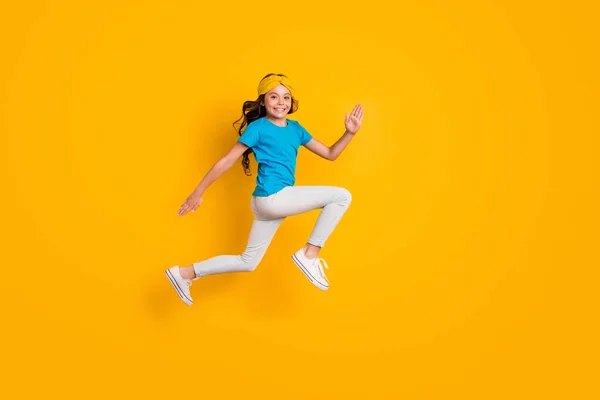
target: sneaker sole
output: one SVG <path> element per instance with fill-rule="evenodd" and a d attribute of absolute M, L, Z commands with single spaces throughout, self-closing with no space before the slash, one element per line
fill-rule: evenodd
<path fill-rule="evenodd" d="M 313 285 L 322 290 L 328 290 L 329 286 L 324 285 L 314 278 L 311 275 L 306 269 L 299 261 L 295 255 L 296 254 L 292 255 L 292 259 L 296 266 L 300 269 Z"/>
<path fill-rule="evenodd" d="M 175 278 L 171 272 L 172 271 L 166 270 L 165 273 L 170 283 L 172 284 L 182 301 L 189 306 L 193 305 L 193 301 L 187 297 L 183 291 L 179 286 Z"/>

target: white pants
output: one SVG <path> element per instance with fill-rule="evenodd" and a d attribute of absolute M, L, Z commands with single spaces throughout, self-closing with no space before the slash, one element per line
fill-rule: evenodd
<path fill-rule="evenodd" d="M 308 242 L 313 245 L 323 247 L 326 241 L 350 205 L 352 197 L 349 191 L 341 187 L 325 186 L 289 186 L 276 193 L 267 197 L 252 197 L 251 203 L 254 219 L 245 251 L 240 255 L 222 255 L 192 264 L 197 278 L 208 275 L 230 272 L 251 272 L 258 266 L 280 225 L 286 217 L 322 208 Z"/>

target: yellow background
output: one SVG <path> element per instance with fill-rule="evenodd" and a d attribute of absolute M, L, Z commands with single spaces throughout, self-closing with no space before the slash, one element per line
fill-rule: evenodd
<path fill-rule="evenodd" d="M 0 84 L 2 267 L 0 290 L 2 324 L 0 397 L 7 399 L 43 398 L 470 399 L 597 399 L 598 391 L 598 96 L 598 14 L 592 3 L 559 1 L 374 2 L 281 2 L 5 1 L 0 8 L 1 51 Z M 318 139 L 330 145 L 343 133 L 344 113 L 360 102 L 365 106 L 364 126 L 337 162 L 327 162 L 301 149 L 296 184 L 345 186 L 354 194 L 353 204 L 321 253 L 330 265 L 331 290 L 321 293 L 293 266 L 289 255 L 303 245 L 317 216 L 317 211 L 286 220 L 262 263 L 254 273 L 212 276 L 193 283 L 194 307 L 182 304 L 164 276 L 164 269 L 243 250 L 252 219 L 249 202 L 256 175 L 246 177 L 239 162 L 208 190 L 198 211 L 179 218 L 176 211 L 211 166 L 233 145 L 238 136 L 230 124 L 239 117 L 243 101 L 255 98 L 258 81 L 268 72 L 287 73 L 297 86 L 300 109 L 296 118 Z"/>

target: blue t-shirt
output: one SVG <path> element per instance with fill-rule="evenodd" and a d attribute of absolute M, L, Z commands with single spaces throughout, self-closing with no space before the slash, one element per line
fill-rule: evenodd
<path fill-rule="evenodd" d="M 287 120 L 287 126 L 283 127 L 276 125 L 265 117 L 261 117 L 248 125 L 238 140 L 252 149 L 258 164 L 258 175 L 256 181 L 256 187 L 253 193 L 254 196 L 264 197 L 275 193 L 287 186 L 293 186 L 295 182 L 296 159 L 299 147 L 309 142 L 312 138 L 311 134 L 295 120 Z"/>

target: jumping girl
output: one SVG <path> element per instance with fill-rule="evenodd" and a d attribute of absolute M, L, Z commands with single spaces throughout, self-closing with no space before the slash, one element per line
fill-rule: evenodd
<path fill-rule="evenodd" d="M 294 186 L 298 150 L 301 145 L 319 156 L 332 161 L 338 158 L 360 128 L 363 117 L 362 105 L 355 106 L 352 112 L 345 117 L 345 132 L 331 148 L 318 141 L 298 122 L 286 117 L 298 110 L 298 101 L 295 97 L 293 87 L 288 77 L 282 74 L 269 74 L 259 82 L 257 100 L 243 102 L 241 122 L 238 141 L 207 173 L 197 187 L 181 206 L 178 215 L 182 216 L 190 211 L 194 212 L 202 202 L 205 191 L 242 156 L 242 166 L 249 175 L 249 156 L 252 152 L 259 166 L 255 189 L 251 198 L 251 207 L 254 219 L 245 251 L 240 255 L 221 255 L 183 267 L 173 266 L 165 271 L 167 277 L 184 303 L 191 306 L 193 302 L 190 292 L 192 281 L 208 275 L 232 272 L 249 272 L 255 270 L 262 259 L 278 228 L 285 218 L 317 209 L 322 209 L 307 243 L 291 256 L 294 263 L 317 288 L 324 290 L 329 289 L 329 282 L 324 272 L 322 263 L 328 268 L 327 264 L 318 254 L 351 203 L 351 193 L 344 188 L 331 186 Z"/>

